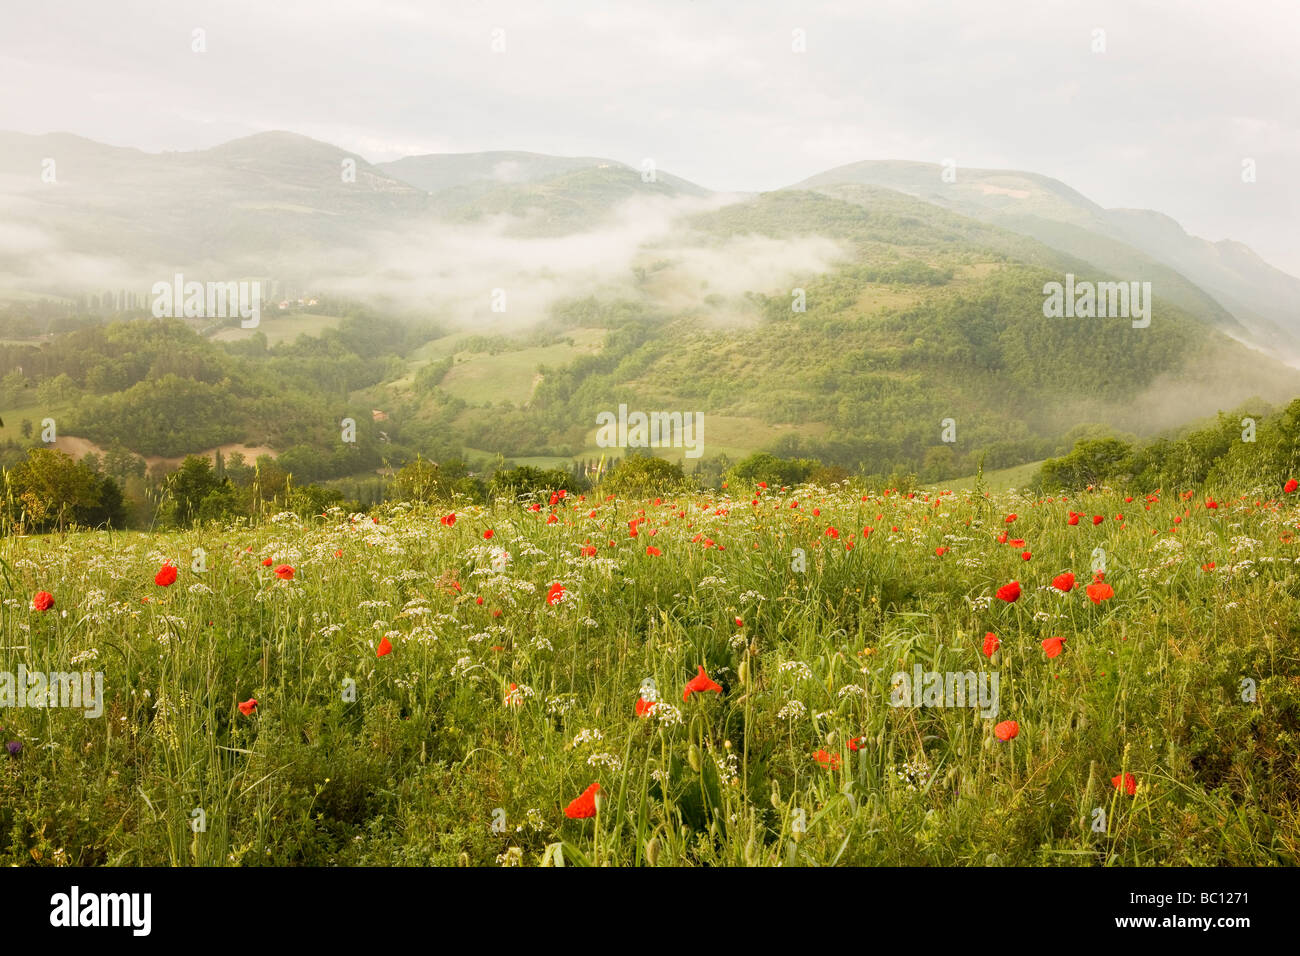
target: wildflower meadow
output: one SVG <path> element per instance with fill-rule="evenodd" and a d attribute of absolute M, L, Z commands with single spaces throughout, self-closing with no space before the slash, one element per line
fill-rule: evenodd
<path fill-rule="evenodd" d="M 5 864 L 173 866 L 323 865 L 810 866 L 849 865 L 1295 865 L 1300 847 L 1300 666 L 1293 645 L 1300 624 L 1297 484 L 1218 497 L 1185 487 L 1137 497 L 1099 487 L 1077 495 L 872 489 L 847 481 L 787 488 L 759 485 L 641 498 L 554 492 L 455 507 L 387 503 L 367 515 L 336 510 L 158 533 L 101 531 L 0 538 L 2 581 L 0 823 Z M 98 676 L 94 681 L 31 683 L 50 670 Z"/>

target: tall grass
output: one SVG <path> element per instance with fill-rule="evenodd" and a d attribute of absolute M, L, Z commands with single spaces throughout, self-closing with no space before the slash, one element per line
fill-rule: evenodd
<path fill-rule="evenodd" d="M 1295 864 L 1300 823 L 1300 675 L 1296 507 L 1279 492 L 1253 492 L 1214 509 L 1171 492 L 1150 503 L 1106 491 L 1068 500 L 966 492 L 938 497 L 870 494 L 847 487 L 643 501 L 568 498 L 534 512 L 513 501 L 460 512 L 452 526 L 438 513 L 394 507 L 372 516 L 275 517 L 264 524 L 161 534 L 92 533 L 3 539 L 4 591 L 0 671 L 103 670 L 106 695 L 101 719 L 67 709 L 0 709 L 0 738 L 22 744 L 19 754 L 0 753 L 0 857 L 5 863 L 147 865 L 587 864 L 598 865 L 1179 865 Z M 990 720 L 971 708 L 890 706 L 894 672 L 998 672 L 1000 713 Z M 1084 594 L 1095 549 L 1102 547 L 1115 597 L 1096 604 Z M 593 781 L 602 787 L 595 818 L 568 819 L 564 808 Z M 723 692 L 681 693 L 701 663 Z M 643 718 L 634 708 L 648 677 L 662 704 Z M 180 567 L 179 581 L 164 589 L 152 580 L 164 561 Z M 1013 605 L 992 597 L 1010 579 L 1024 586 Z M 53 593 L 56 607 L 41 614 L 29 604 L 38 589 Z M 1064 636 L 1065 653 L 1049 661 L 1040 641 Z M 1015 719 L 1020 734 L 1003 743 L 991 728 Z M 1080 580 L 1069 594 L 1050 585 L 1066 569 Z M 1002 642 L 991 660 L 980 651 L 989 630 Z M 1138 782 L 1133 797 L 1111 784 L 1125 773 Z M 554 581 L 568 589 L 558 605 L 545 600 Z M 208 570 L 190 570 L 200 548 Z M 394 652 L 375 656 L 386 635 Z M 236 704 L 256 698 L 251 717 Z"/>

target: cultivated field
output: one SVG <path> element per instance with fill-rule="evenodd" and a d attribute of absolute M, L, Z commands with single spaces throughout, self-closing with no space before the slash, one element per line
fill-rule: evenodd
<path fill-rule="evenodd" d="M 0 717 L 0 858 L 7 864 L 667 864 L 772 865 L 891 864 L 1295 864 L 1300 846 L 1300 618 L 1296 496 L 1278 488 L 1232 496 L 1172 488 L 1148 499 L 1101 491 L 1068 500 L 982 492 L 883 494 L 845 486 L 618 501 L 597 494 L 434 511 L 391 507 L 374 515 L 283 516 L 261 527 L 5 539 L 0 672 L 102 671 L 103 714 L 17 705 L 13 680 Z M 996 706 L 970 707 L 897 682 L 916 670 L 998 681 Z"/>

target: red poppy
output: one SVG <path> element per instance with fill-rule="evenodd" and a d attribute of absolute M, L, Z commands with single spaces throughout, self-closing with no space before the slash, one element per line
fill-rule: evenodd
<path fill-rule="evenodd" d="M 683 694 L 683 702 L 687 701 L 691 693 L 709 691 L 722 692 L 721 686 L 712 681 L 706 674 L 704 667 L 701 663 L 698 667 L 698 674 L 686 684 Z"/>
<path fill-rule="evenodd" d="M 646 551 L 647 556 L 661 556 L 662 552 L 659 548 L 652 546 L 647 546 Z"/>
<path fill-rule="evenodd" d="M 1216 566 L 1215 562 L 1209 562 L 1201 566 L 1202 571 L 1207 572 L 1214 570 Z"/>
<path fill-rule="evenodd" d="M 55 602 L 52 594 L 46 591 L 39 591 L 34 596 L 32 600 L 32 606 L 34 610 L 42 612 L 47 611 L 53 607 Z"/>
<path fill-rule="evenodd" d="M 739 628 L 744 626 L 743 618 L 737 616 L 734 620 L 735 626 Z"/>
<path fill-rule="evenodd" d="M 238 708 L 244 716 L 251 716 L 257 707 L 257 700 L 251 697 L 249 700 L 238 704 Z"/>
<path fill-rule="evenodd" d="M 1018 515 L 1014 513 L 1010 513 L 1005 518 L 1005 524 L 1011 524 L 1017 519 Z"/>
<path fill-rule="evenodd" d="M 1289 479 L 1284 486 L 1284 492 L 1288 494 L 1295 492 L 1300 487 L 1300 483 L 1295 479 Z"/>
<path fill-rule="evenodd" d="M 1124 773 L 1121 779 L 1121 775 L 1117 775 L 1111 778 L 1111 782 L 1116 789 L 1122 789 L 1130 796 L 1134 796 L 1136 792 L 1136 779 L 1131 773 Z"/>
<path fill-rule="evenodd" d="M 586 819 L 596 816 L 595 796 L 600 790 L 600 784 L 592 783 L 582 794 L 571 802 L 565 809 L 565 815 L 571 819 Z"/>
<path fill-rule="evenodd" d="M 1099 605 L 1104 601 L 1113 597 L 1115 592 L 1112 586 L 1103 582 L 1087 585 L 1086 591 L 1087 595 L 1092 602 Z"/>
<path fill-rule="evenodd" d="M 867 743 L 867 739 L 864 735 L 850 739 L 847 743 L 848 748 L 852 751 L 857 752 Z"/>
<path fill-rule="evenodd" d="M 834 770 L 838 770 L 841 762 L 838 755 L 829 754 L 825 749 L 820 749 L 814 754 L 814 758 L 819 765 Z"/>
<path fill-rule="evenodd" d="M 393 651 L 393 646 L 387 637 L 382 637 L 377 647 L 376 653 L 377 657 L 381 657 L 386 656 Z"/>
<path fill-rule="evenodd" d="M 454 526 L 456 519 L 455 513 L 451 513 L 440 518 L 440 523 L 446 526 Z"/>
<path fill-rule="evenodd" d="M 635 708 L 636 715 L 639 717 L 646 717 L 650 716 L 657 705 L 657 702 L 647 700 L 642 697 L 638 697 Z"/>
<path fill-rule="evenodd" d="M 1000 647 L 1000 639 L 992 632 L 987 632 L 984 638 L 983 647 L 983 652 L 985 656 L 990 658 Z"/>
<path fill-rule="evenodd" d="M 491 529 L 486 529 L 483 533 L 483 538 L 488 541 L 494 537 L 494 531 Z"/>
<path fill-rule="evenodd" d="M 293 580 L 295 572 L 293 567 L 286 564 L 276 567 L 274 571 L 275 575 L 282 580 Z"/>
<path fill-rule="evenodd" d="M 272 558 L 268 557 L 261 562 L 264 567 L 270 567 L 273 563 Z"/>
<path fill-rule="evenodd" d="M 1062 653 L 1063 645 L 1065 638 L 1057 636 L 1042 640 L 1041 644 L 1048 659 L 1054 659 Z"/>
<path fill-rule="evenodd" d="M 582 548 L 581 553 L 585 556 L 594 556 L 596 553 L 596 548 L 593 546 L 586 546 Z"/>
<path fill-rule="evenodd" d="M 555 582 L 549 588 L 546 599 L 546 603 L 551 606 L 557 605 L 563 601 L 568 592 L 561 583 Z"/>
<path fill-rule="evenodd" d="M 1104 517 L 1100 515 L 1093 515 L 1092 521 L 1094 525 L 1098 525 L 1102 523 L 1104 519 Z"/>
<path fill-rule="evenodd" d="M 1026 550 L 1020 555 L 1025 562 L 1031 560 L 1032 556 L 1032 552 Z"/>
<path fill-rule="evenodd" d="M 177 571 L 176 567 L 170 564 L 163 564 L 154 579 L 157 586 L 168 587 L 176 581 L 177 577 Z"/>
<path fill-rule="evenodd" d="M 1067 524 L 1073 526 L 1077 526 L 1081 515 L 1071 512 L 1068 519 Z"/>
<path fill-rule="evenodd" d="M 935 549 L 935 554 L 938 556 L 943 556 L 949 549 L 944 546 L 940 546 Z"/>
<path fill-rule="evenodd" d="M 1019 727 L 1016 721 L 1009 720 L 998 723 L 994 728 L 995 735 L 1000 741 L 1007 742 L 1015 738 L 1019 732 Z"/>
<path fill-rule="evenodd" d="M 1021 592 L 1021 588 L 1018 581 L 1013 581 L 998 588 L 995 593 L 997 598 L 1008 603 L 1014 603 L 1020 596 Z"/>
<path fill-rule="evenodd" d="M 1075 585 L 1075 575 L 1071 572 L 1065 572 L 1055 577 L 1052 583 L 1055 588 L 1064 593 L 1067 593 L 1073 589 Z"/>

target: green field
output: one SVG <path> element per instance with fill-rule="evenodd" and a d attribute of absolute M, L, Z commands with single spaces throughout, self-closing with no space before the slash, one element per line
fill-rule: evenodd
<path fill-rule="evenodd" d="M 447 512 L 400 505 L 354 521 L 344 514 L 160 534 L 92 533 L 4 540 L 0 672 L 101 671 L 103 712 L 89 720 L 77 707 L 7 707 L 0 791 L 0 862 L 64 865 L 603 865 L 1295 865 L 1300 852 L 1295 741 L 1300 734 L 1299 508 L 1278 489 L 1221 489 L 1218 508 L 1204 491 L 1131 501 L 1111 492 L 1066 498 L 895 495 L 804 487 L 780 499 L 757 493 L 612 501 L 600 490 L 533 511 L 521 504 Z M 999 688 L 977 704 L 899 689 L 915 668 Z M 164 561 L 180 568 L 174 584 L 154 581 Z M 32 606 L 39 591 L 53 596 L 47 611 Z"/>
<path fill-rule="evenodd" d="M 1026 489 L 1041 467 L 1044 462 L 1036 461 L 1008 468 L 986 471 L 983 476 L 986 490 L 998 492 Z M 956 491 L 968 491 L 974 488 L 977 480 L 976 476 L 972 475 L 963 478 L 946 480 L 939 483 L 934 487 Z"/>
<path fill-rule="evenodd" d="M 541 377 L 537 370 L 540 365 L 560 366 L 570 363 L 579 356 L 598 352 L 605 333 L 603 329 L 574 330 L 574 343 L 525 348 L 496 354 L 455 352 L 453 365 L 441 382 L 441 387 L 451 395 L 473 404 L 508 402 L 522 404 L 528 401 Z"/>
<path fill-rule="evenodd" d="M 238 342 L 250 339 L 259 331 L 264 334 L 270 347 L 296 340 L 300 335 L 317 336 L 325 329 L 337 328 L 341 321 L 342 317 L 307 313 L 293 313 L 278 316 L 273 308 L 265 312 L 257 329 L 227 328 L 213 335 L 212 340 L 220 342 Z"/>
<path fill-rule="evenodd" d="M 24 419 L 32 422 L 32 440 L 39 440 L 42 420 L 46 418 L 54 418 L 57 434 L 61 434 L 60 426 L 68 421 L 72 406 L 65 402 L 43 404 L 37 401 L 33 388 L 30 402 L 0 408 L 0 421 L 4 421 L 4 429 L 0 431 L 0 437 L 6 437 L 21 441 L 21 424 Z"/>

